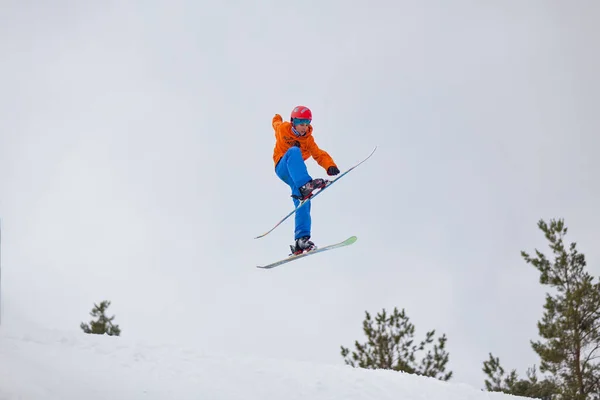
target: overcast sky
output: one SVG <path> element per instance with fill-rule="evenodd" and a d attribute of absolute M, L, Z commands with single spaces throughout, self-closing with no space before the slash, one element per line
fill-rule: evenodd
<path fill-rule="evenodd" d="M 4 0 L 0 16 L 0 216 L 2 220 L 2 325 L 24 321 L 62 330 L 78 330 L 95 302 L 108 299 L 124 336 L 149 341 L 189 344 L 226 354 L 234 352 L 328 363 L 344 363 L 338 349 L 363 340 L 363 313 L 405 307 L 420 340 L 430 328 L 447 335 L 454 380 L 483 388 L 482 363 L 492 351 L 507 369 L 517 368 L 520 373 L 539 360 L 528 343 L 537 337 L 536 321 L 542 317 L 545 289 L 538 284 L 539 273 L 520 258 L 520 250 L 548 249 L 536 221 L 563 217 L 595 276 L 600 275 L 600 201 L 599 32 L 600 4 L 596 1 L 341 1 L 224 1 L 40 2 Z M 315 140 L 345 170 L 379 145 L 376 155 L 313 202 L 313 241 L 322 246 L 357 234 L 357 244 L 266 271 L 254 268 L 287 256 L 293 239 L 293 218 L 262 239 L 254 240 L 292 209 L 288 188 L 274 174 L 272 117 L 277 112 L 286 119 L 298 103 L 312 108 Z M 326 173 L 311 159 L 308 168 L 315 178 Z"/>

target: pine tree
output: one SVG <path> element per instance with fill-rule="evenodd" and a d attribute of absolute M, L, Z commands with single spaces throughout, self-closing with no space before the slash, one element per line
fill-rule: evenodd
<path fill-rule="evenodd" d="M 593 279 L 584 269 L 586 265 L 585 257 L 577 251 L 575 242 L 566 247 L 563 240 L 567 230 L 563 220 L 551 220 L 549 225 L 541 219 L 537 225 L 544 233 L 555 259 L 551 262 L 545 255 L 536 249 L 536 257 L 532 258 L 525 251 L 521 253 L 526 262 L 537 268 L 540 273 L 540 283 L 554 288 L 557 293 L 553 295 L 547 294 L 542 321 L 538 321 L 538 331 L 542 339 L 531 343 L 534 350 L 541 358 L 540 371 L 551 374 L 560 388 L 560 400 L 600 400 L 600 364 L 598 360 L 600 355 L 600 283 L 593 283 Z"/>
<path fill-rule="evenodd" d="M 111 301 L 102 301 L 99 305 L 95 304 L 93 309 L 90 313 L 91 317 L 97 317 L 96 321 L 92 320 L 89 325 L 82 322 L 80 326 L 83 331 L 88 334 L 97 334 L 101 335 L 106 334 L 110 336 L 120 336 L 121 331 L 118 325 L 114 325 L 112 321 L 114 320 L 115 316 L 108 318 L 105 313 L 107 308 L 111 305 Z"/>
<path fill-rule="evenodd" d="M 418 364 L 416 360 L 416 353 L 424 350 L 426 346 L 432 343 L 435 330 L 427 332 L 425 339 L 417 345 L 413 344 L 415 328 L 406 314 L 404 309 L 400 312 L 395 307 L 393 313 L 388 315 L 385 309 L 375 317 L 376 327 L 373 326 L 373 319 L 369 313 L 365 312 L 366 316 L 363 322 L 363 330 L 367 338 L 367 343 L 361 344 L 355 340 L 356 350 L 349 356 L 350 350 L 341 346 L 341 354 L 345 359 L 345 364 L 355 367 L 370 369 L 388 369 L 431 377 L 446 381 L 451 378 L 452 372 L 445 372 L 450 357 L 445 348 L 447 340 L 445 334 L 438 338 L 438 343 L 433 346 L 433 351 L 429 350 Z"/>
<path fill-rule="evenodd" d="M 554 394 L 558 392 L 556 386 L 551 379 L 538 380 L 535 366 L 527 370 L 527 380 L 519 378 L 515 370 L 513 370 L 506 377 L 504 369 L 501 366 L 498 357 L 494 357 L 490 352 L 488 360 L 484 362 L 483 372 L 491 379 L 484 380 L 487 391 L 502 392 L 513 395 L 544 400 L 552 400 Z"/>

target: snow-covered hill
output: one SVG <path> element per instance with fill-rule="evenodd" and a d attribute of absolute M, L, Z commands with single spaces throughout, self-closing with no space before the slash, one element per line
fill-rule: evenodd
<path fill-rule="evenodd" d="M 296 399 L 327 400 L 397 399 L 410 400 L 517 400 L 515 396 L 487 392 L 461 384 L 454 384 L 397 372 L 356 369 L 341 365 L 321 365 L 283 360 L 255 359 L 213 353 L 209 350 L 182 348 L 174 344 L 160 344 L 144 343 L 121 337 L 87 335 L 82 333 L 49 331 L 36 328 L 18 329 L 2 326 L 0 330 L 0 400 L 96 400 L 158 399 L 255 400 L 292 400 Z"/>

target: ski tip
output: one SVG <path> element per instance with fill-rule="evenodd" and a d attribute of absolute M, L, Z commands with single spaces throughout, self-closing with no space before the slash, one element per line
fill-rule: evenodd
<path fill-rule="evenodd" d="M 343 242 L 345 245 L 349 245 L 355 243 L 357 240 L 357 236 L 351 236 Z"/>

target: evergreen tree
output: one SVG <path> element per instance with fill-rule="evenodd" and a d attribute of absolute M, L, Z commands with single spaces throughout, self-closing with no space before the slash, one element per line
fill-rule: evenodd
<path fill-rule="evenodd" d="M 584 255 L 579 253 L 576 248 L 576 243 L 572 243 L 566 248 L 563 240 L 568 230 L 562 220 L 551 220 L 549 225 L 541 219 L 537 225 L 544 234 L 555 258 L 551 262 L 544 254 L 537 250 L 535 259 L 523 251 L 521 253 L 526 262 L 540 270 L 540 284 L 551 286 L 557 292 L 553 295 L 547 294 L 542 321 L 538 321 L 538 330 L 542 340 L 531 343 L 534 350 L 541 358 L 540 372 L 547 372 L 551 374 L 560 388 L 559 399 L 570 400 L 600 400 L 600 394 L 600 304 L 600 283 L 593 283 L 593 278 L 585 271 L 586 263 Z"/>
<path fill-rule="evenodd" d="M 367 338 L 367 343 L 361 344 L 355 340 L 356 350 L 349 356 L 350 350 L 341 346 L 341 354 L 345 359 L 345 363 L 350 366 L 371 369 L 388 369 L 431 377 L 446 381 L 451 378 L 452 372 L 445 372 L 449 357 L 445 347 L 447 339 L 444 333 L 430 351 L 426 353 L 419 364 L 416 360 L 416 353 L 424 350 L 426 346 L 432 343 L 435 330 L 426 333 L 426 338 L 416 346 L 413 339 L 415 328 L 404 311 L 399 312 L 395 307 L 393 313 L 388 315 L 385 309 L 375 317 L 376 328 L 373 324 L 373 319 L 369 313 L 365 311 L 366 317 L 363 323 L 363 330 Z"/>
<path fill-rule="evenodd" d="M 94 308 L 90 313 L 91 317 L 95 317 L 98 319 L 90 321 L 89 325 L 82 322 L 80 326 L 83 331 L 88 334 L 99 334 L 101 335 L 106 334 L 110 336 L 120 336 L 121 331 L 118 325 L 114 325 L 112 321 L 114 320 L 115 316 L 108 318 L 106 315 L 106 309 L 111 305 L 110 301 L 102 301 L 100 305 L 94 304 Z"/>
<path fill-rule="evenodd" d="M 527 380 L 518 378 L 516 370 L 512 370 L 506 377 L 505 372 L 501 366 L 498 357 L 494 358 L 490 352 L 488 360 L 484 362 L 483 372 L 490 378 L 485 380 L 485 386 L 488 391 L 498 392 L 502 392 L 513 395 L 544 400 L 552 400 L 554 394 L 558 392 L 556 386 L 551 379 L 545 379 L 539 382 L 536 372 L 536 366 L 527 370 Z"/>
<path fill-rule="evenodd" d="M 522 250 L 521 254 L 525 261 L 538 269 L 540 273 L 540 284 L 552 287 L 557 292 L 553 295 L 546 293 L 545 311 L 542 319 L 537 325 L 542 340 L 531 342 L 532 348 L 540 356 L 541 362 L 539 370 L 547 375 L 546 379 L 539 381 L 536 375 L 535 367 L 527 372 L 528 380 L 519 379 L 514 369 L 506 378 L 498 359 L 490 355 L 489 360 L 484 362 L 483 370 L 490 379 L 484 381 L 488 391 L 500 391 L 511 394 L 547 400 L 600 400 L 600 307 L 600 283 L 593 283 L 593 279 L 584 269 L 586 265 L 585 257 L 577 251 L 575 242 L 565 247 L 564 240 L 567 230 L 563 220 L 551 220 L 549 224 L 540 219 L 538 226 L 548 241 L 554 257 L 552 262 L 541 252 L 536 249 L 535 259 Z"/>

